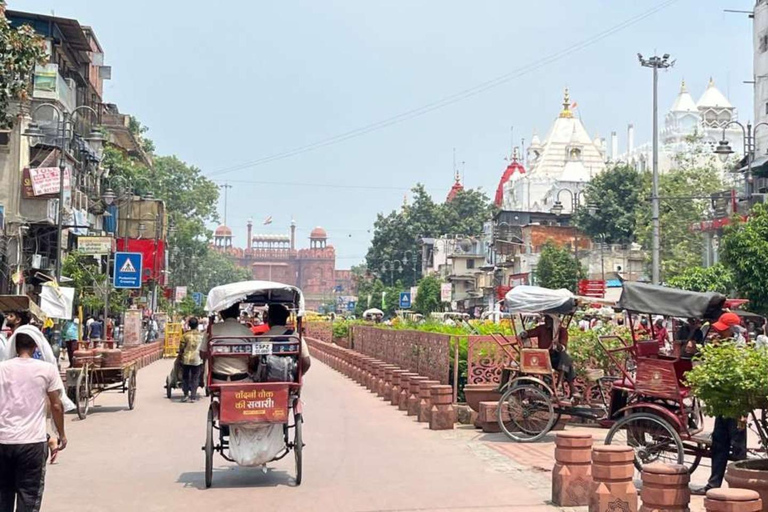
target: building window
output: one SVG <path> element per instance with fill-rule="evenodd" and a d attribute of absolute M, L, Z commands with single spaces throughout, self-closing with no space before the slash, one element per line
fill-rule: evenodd
<path fill-rule="evenodd" d="M 762 53 L 768 51 L 768 35 L 761 35 L 759 39 L 759 51 Z"/>
<path fill-rule="evenodd" d="M 768 115 L 768 102 L 767 101 L 765 106 L 766 108 L 766 115 Z"/>
<path fill-rule="evenodd" d="M 10 132 L 8 131 L 0 131 L 0 147 L 8 146 L 10 143 Z"/>
<path fill-rule="evenodd" d="M 466 263 L 466 268 L 469 269 L 474 269 L 475 267 L 475 261 L 472 259 L 468 259 Z"/>

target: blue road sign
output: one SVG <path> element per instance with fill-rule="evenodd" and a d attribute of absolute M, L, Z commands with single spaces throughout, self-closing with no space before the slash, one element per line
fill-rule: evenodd
<path fill-rule="evenodd" d="M 142 253 L 120 252 L 116 252 L 114 259 L 114 278 L 113 283 L 115 288 L 122 289 L 130 289 L 141 288 L 142 276 Z"/>
<path fill-rule="evenodd" d="M 411 293 L 409 292 L 400 292 L 399 299 L 399 307 L 402 309 L 410 309 L 411 307 Z"/>
<path fill-rule="evenodd" d="M 350 301 L 348 302 L 347 303 L 347 308 L 346 306 L 347 311 L 354 311 L 356 306 L 356 302 L 354 301 Z"/>
<path fill-rule="evenodd" d="M 201 307 L 203 303 L 204 298 L 204 294 L 200 292 L 194 292 L 190 295 L 192 295 L 193 300 L 198 307 Z"/>

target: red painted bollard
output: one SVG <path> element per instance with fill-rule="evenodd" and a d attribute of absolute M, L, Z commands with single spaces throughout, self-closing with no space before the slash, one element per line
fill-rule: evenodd
<path fill-rule="evenodd" d="M 373 358 L 366 356 L 362 356 L 360 359 L 360 367 L 357 381 L 360 385 L 364 387 L 367 378 L 370 372 L 370 366 L 373 360 Z"/>
<path fill-rule="evenodd" d="M 384 389 L 386 384 L 387 378 L 387 372 L 390 372 L 397 367 L 390 364 L 386 364 L 380 370 L 377 384 L 373 392 L 379 397 L 382 398 L 384 397 Z"/>
<path fill-rule="evenodd" d="M 593 482 L 592 477 L 592 465 L 591 452 L 593 441 L 591 433 L 573 432 L 560 432 L 556 434 L 555 445 L 555 463 L 552 474 L 552 503 L 560 507 L 570 507 L 585 506 L 589 504 L 589 498 Z"/>
<path fill-rule="evenodd" d="M 643 466 L 642 477 L 643 485 L 640 494 L 642 502 L 639 512 L 689 512 L 690 494 L 689 486 L 690 476 L 685 465 L 671 464 L 651 463 Z"/>
<path fill-rule="evenodd" d="M 419 382 L 419 399 L 417 407 L 417 421 L 427 423 L 429 422 L 429 416 L 431 409 L 431 386 L 440 385 L 439 381 L 431 380 L 428 380 Z"/>
<path fill-rule="evenodd" d="M 407 370 L 398 369 L 392 372 L 392 384 L 391 389 L 389 395 L 389 400 L 390 405 L 396 406 L 398 405 L 401 388 L 401 381 L 402 375 L 408 373 Z"/>
<path fill-rule="evenodd" d="M 396 366 L 390 366 L 385 368 L 384 381 L 382 388 L 380 391 L 379 396 L 389 403 L 391 400 L 392 387 L 393 385 L 394 372 L 400 370 L 400 368 Z"/>
<path fill-rule="evenodd" d="M 453 402 L 453 388 L 449 385 L 436 385 L 430 387 L 431 397 L 431 408 L 429 418 L 429 428 L 432 430 L 446 430 L 453 429 L 457 418 L 457 414 Z"/>
<path fill-rule="evenodd" d="M 592 451 L 592 471 L 593 483 L 589 503 L 589 512 L 603 512 L 614 509 L 629 512 L 638 512 L 638 494 L 633 482 L 634 472 L 634 450 L 630 446 L 610 445 L 600 445 L 594 447 Z"/>
<path fill-rule="evenodd" d="M 763 510 L 762 501 L 758 492 L 753 490 L 733 488 L 718 488 L 709 490 L 706 495 L 704 502 L 706 511 L 711 512 L 759 512 Z"/>
<path fill-rule="evenodd" d="M 420 376 L 416 376 L 409 379 L 409 395 L 407 401 L 407 416 L 418 416 L 419 396 L 419 387 L 421 382 L 429 380 L 429 377 Z"/>
<path fill-rule="evenodd" d="M 374 373 L 371 382 L 371 386 L 370 391 L 374 394 L 378 394 L 379 387 L 383 377 L 384 368 L 389 364 L 385 362 L 383 362 L 374 367 Z"/>
<path fill-rule="evenodd" d="M 419 376 L 417 373 L 412 372 L 408 372 L 401 375 L 400 380 L 400 390 L 396 405 L 400 411 L 407 411 L 407 405 L 410 389 L 410 380 L 411 378 Z"/>
<path fill-rule="evenodd" d="M 369 369 L 369 373 L 366 379 L 366 388 L 371 391 L 374 389 L 374 384 L 377 380 L 379 368 L 387 363 L 378 360 L 374 360 L 370 365 Z"/>

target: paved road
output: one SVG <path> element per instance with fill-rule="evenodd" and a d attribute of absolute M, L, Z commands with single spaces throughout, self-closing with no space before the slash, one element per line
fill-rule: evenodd
<path fill-rule="evenodd" d="M 519 465 L 487 446 L 481 435 L 472 430 L 433 432 L 405 416 L 346 378 L 316 361 L 305 382 L 305 450 L 304 483 L 299 487 L 293 486 L 293 457 L 272 464 L 267 475 L 256 469 L 236 467 L 216 456 L 213 488 L 206 490 L 203 483 L 203 445 L 207 403 L 179 403 L 180 391 L 171 402 L 165 398 L 162 384 L 172 364 L 163 360 L 139 371 L 136 410 L 127 411 L 123 394 L 107 393 L 97 399 L 97 406 L 84 422 L 68 415 L 67 424 L 70 445 L 48 472 L 43 509 L 48 512 L 157 511 L 249 511 L 258 510 L 281 511 L 465 511 L 486 510 L 533 511 L 556 510 L 543 504 L 548 491 L 547 478 Z"/>

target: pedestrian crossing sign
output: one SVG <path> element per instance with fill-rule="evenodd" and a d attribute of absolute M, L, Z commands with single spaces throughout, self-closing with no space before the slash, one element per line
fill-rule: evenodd
<path fill-rule="evenodd" d="M 115 288 L 122 289 L 132 289 L 141 288 L 142 266 L 142 253 L 122 252 L 115 252 L 113 284 Z"/>

